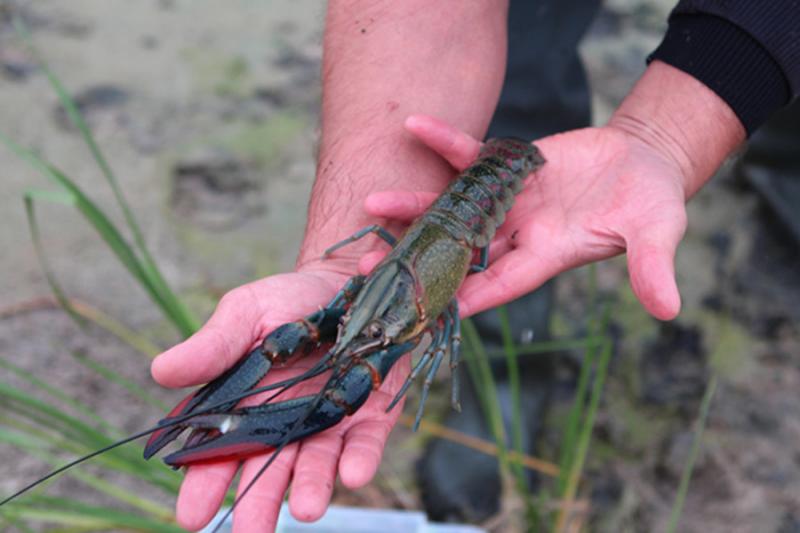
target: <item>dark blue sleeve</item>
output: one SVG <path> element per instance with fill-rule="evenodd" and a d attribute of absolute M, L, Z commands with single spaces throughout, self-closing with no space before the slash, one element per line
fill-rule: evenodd
<path fill-rule="evenodd" d="M 688 73 L 706 85 L 727 102 L 740 119 L 749 135 L 776 110 L 786 105 L 800 93 L 800 0 L 681 0 L 670 15 L 669 28 L 662 42 L 649 59 L 658 59 Z"/>

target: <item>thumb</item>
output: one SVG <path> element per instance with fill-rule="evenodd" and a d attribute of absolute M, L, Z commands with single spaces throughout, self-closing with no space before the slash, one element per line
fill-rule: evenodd
<path fill-rule="evenodd" d="M 675 318 L 680 311 L 681 301 L 675 277 L 674 261 L 677 248 L 686 228 L 685 211 L 682 216 L 654 226 L 650 226 L 645 230 L 627 239 L 627 258 L 630 280 L 633 291 L 646 310 L 655 317 L 661 320 L 670 320 Z"/>
<path fill-rule="evenodd" d="M 478 155 L 481 143 L 470 135 L 439 119 L 425 115 L 412 115 L 406 119 L 405 124 L 406 129 L 413 134 L 426 145 L 445 159 L 457 170 L 461 171 L 468 167 Z"/>
<path fill-rule="evenodd" d="M 184 387 L 207 382 L 221 374 L 225 370 L 230 367 L 249 350 L 258 338 L 259 307 L 251 290 L 244 286 L 227 293 L 220 301 L 214 313 L 205 325 L 189 338 L 158 356 L 151 364 L 151 374 L 156 381 L 167 388 Z"/>

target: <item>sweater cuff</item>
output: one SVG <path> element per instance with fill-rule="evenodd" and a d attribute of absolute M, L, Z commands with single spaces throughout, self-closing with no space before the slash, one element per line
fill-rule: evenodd
<path fill-rule="evenodd" d="M 648 62 L 657 59 L 690 74 L 712 90 L 729 105 L 742 123 L 748 136 L 764 122 L 772 112 L 788 104 L 791 96 L 788 82 L 778 64 L 764 48 L 747 33 L 728 21 L 712 15 L 699 14 L 695 15 L 673 15 L 670 20 L 669 28 L 661 44 L 648 58 Z"/>

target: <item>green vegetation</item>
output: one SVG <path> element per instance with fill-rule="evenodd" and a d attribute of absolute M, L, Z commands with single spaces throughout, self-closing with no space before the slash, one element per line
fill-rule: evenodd
<path fill-rule="evenodd" d="M 490 428 L 498 445 L 498 454 L 504 491 L 515 490 L 519 493 L 512 496 L 525 502 L 527 528 L 533 531 L 562 531 L 578 494 L 579 484 L 590 446 L 592 433 L 603 390 L 612 349 L 611 338 L 607 335 L 608 309 L 592 313 L 589 321 L 588 336 L 581 339 L 571 339 L 516 345 L 512 342 L 507 312 L 501 308 L 500 315 L 503 332 L 504 354 L 507 362 L 513 406 L 510 444 L 504 428 L 499 407 L 492 399 L 496 397 L 496 389 L 486 352 L 473 325 L 468 321 L 464 322 L 465 344 L 465 359 Z M 580 350 L 584 354 L 576 390 L 559 445 L 558 474 L 551 483 L 545 483 L 537 495 L 530 494 L 525 471 L 520 463 L 509 459 L 509 452 L 513 450 L 522 455 L 521 442 L 522 428 L 518 371 L 518 358 L 522 355 L 533 356 L 538 353 L 551 353 L 566 350 Z M 591 267 L 591 309 L 596 308 L 595 269 Z"/>
<path fill-rule="evenodd" d="M 678 491 L 676 495 L 667 529 L 667 533 L 674 533 L 677 529 L 678 523 L 680 519 L 697 457 L 699 453 L 702 441 L 703 434 L 706 426 L 712 400 L 716 390 L 718 377 L 715 373 L 709 380 L 702 400 L 698 417 L 695 427 L 695 431 L 688 459 L 684 467 L 679 484 Z"/>
<path fill-rule="evenodd" d="M 73 317 L 79 316 L 71 307 L 47 262 L 40 238 L 35 215 L 35 201 L 72 205 L 99 234 L 122 264 L 126 268 L 183 336 L 188 336 L 198 329 L 200 324 L 170 288 L 157 266 L 145 243 L 141 230 L 126 200 L 111 168 L 90 131 L 75 102 L 67 92 L 60 81 L 35 52 L 28 31 L 18 18 L 15 25 L 20 35 L 37 59 L 71 121 L 80 132 L 94 160 L 112 191 L 119 207 L 123 213 L 127 228 L 133 238 L 133 245 L 128 241 L 105 213 L 67 176 L 55 166 L 36 155 L 33 151 L 20 146 L 5 135 L 0 135 L 0 141 L 58 187 L 56 191 L 31 190 L 25 196 L 25 206 L 33 239 L 47 278 L 58 300 Z"/>
<path fill-rule="evenodd" d="M 0 141 L 56 186 L 57 190 L 32 190 L 25 193 L 24 201 L 32 238 L 43 270 L 56 298 L 66 311 L 82 325 L 90 321 L 109 331 L 145 355 L 153 357 L 155 348 L 152 343 L 101 313 L 76 306 L 63 291 L 49 265 L 39 234 L 35 208 L 37 201 L 73 206 L 97 232 L 120 262 L 147 293 L 172 325 L 184 336 L 190 336 L 199 326 L 199 322 L 169 287 L 147 247 L 138 224 L 107 161 L 74 102 L 54 73 L 37 57 L 41 68 L 50 82 L 69 118 L 80 132 L 94 160 L 114 194 L 132 239 L 132 244 L 98 205 L 65 174 L 30 150 L 20 146 L 5 135 L 0 134 Z M 97 456 L 92 463 L 93 469 L 75 468 L 66 474 L 101 492 L 119 504 L 113 507 L 88 505 L 75 499 L 50 497 L 42 494 L 46 485 L 0 509 L 0 523 L 29 532 L 28 523 L 46 523 L 72 531 L 120 530 L 171 532 L 183 530 L 175 524 L 172 508 L 162 503 L 164 493 L 173 497 L 177 494 L 181 476 L 157 463 L 142 461 L 142 449 L 138 446 L 122 446 Z M 0 441 L 54 466 L 60 465 L 65 452 L 76 456 L 85 455 L 127 436 L 122 430 L 97 415 L 92 407 L 77 401 L 6 360 L 0 360 L 0 366 L 29 384 L 36 395 L 0 382 Z M 73 354 L 77 361 L 140 400 L 163 409 L 162 405 L 147 392 L 114 371 L 78 354 Z M 120 474 L 143 481 L 153 490 L 152 499 L 142 497 L 139 492 L 123 488 L 119 483 Z M 27 28 L 18 20 L 14 22 L 21 37 L 36 57 Z M 105 479 L 111 472 L 116 473 L 114 483 Z"/>

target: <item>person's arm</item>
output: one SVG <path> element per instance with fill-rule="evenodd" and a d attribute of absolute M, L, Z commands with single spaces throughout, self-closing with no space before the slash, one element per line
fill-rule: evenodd
<path fill-rule="evenodd" d="M 633 135 L 674 162 L 680 170 L 683 189 L 687 200 L 701 188 L 723 163 L 745 141 L 745 128 L 731 107 L 711 89 L 687 73 L 656 59 L 648 68 L 623 101 L 610 120 L 608 126 Z"/>
<path fill-rule="evenodd" d="M 427 113 L 439 116 L 476 138 L 483 137 L 497 102 L 505 70 L 507 2 L 462 0 L 383 2 L 358 0 L 331 2 L 326 21 L 323 60 L 322 130 L 316 181 L 310 201 L 306 233 L 297 264 L 300 270 L 333 268 L 350 271 L 364 251 L 375 245 L 373 238 L 337 251 L 333 262 L 318 262 L 324 249 L 361 228 L 380 221 L 362 211 L 363 200 L 370 192 L 390 188 L 413 190 L 434 190 L 444 187 L 453 171 L 435 154 L 416 141 L 403 130 L 403 122 L 410 113 Z"/>

